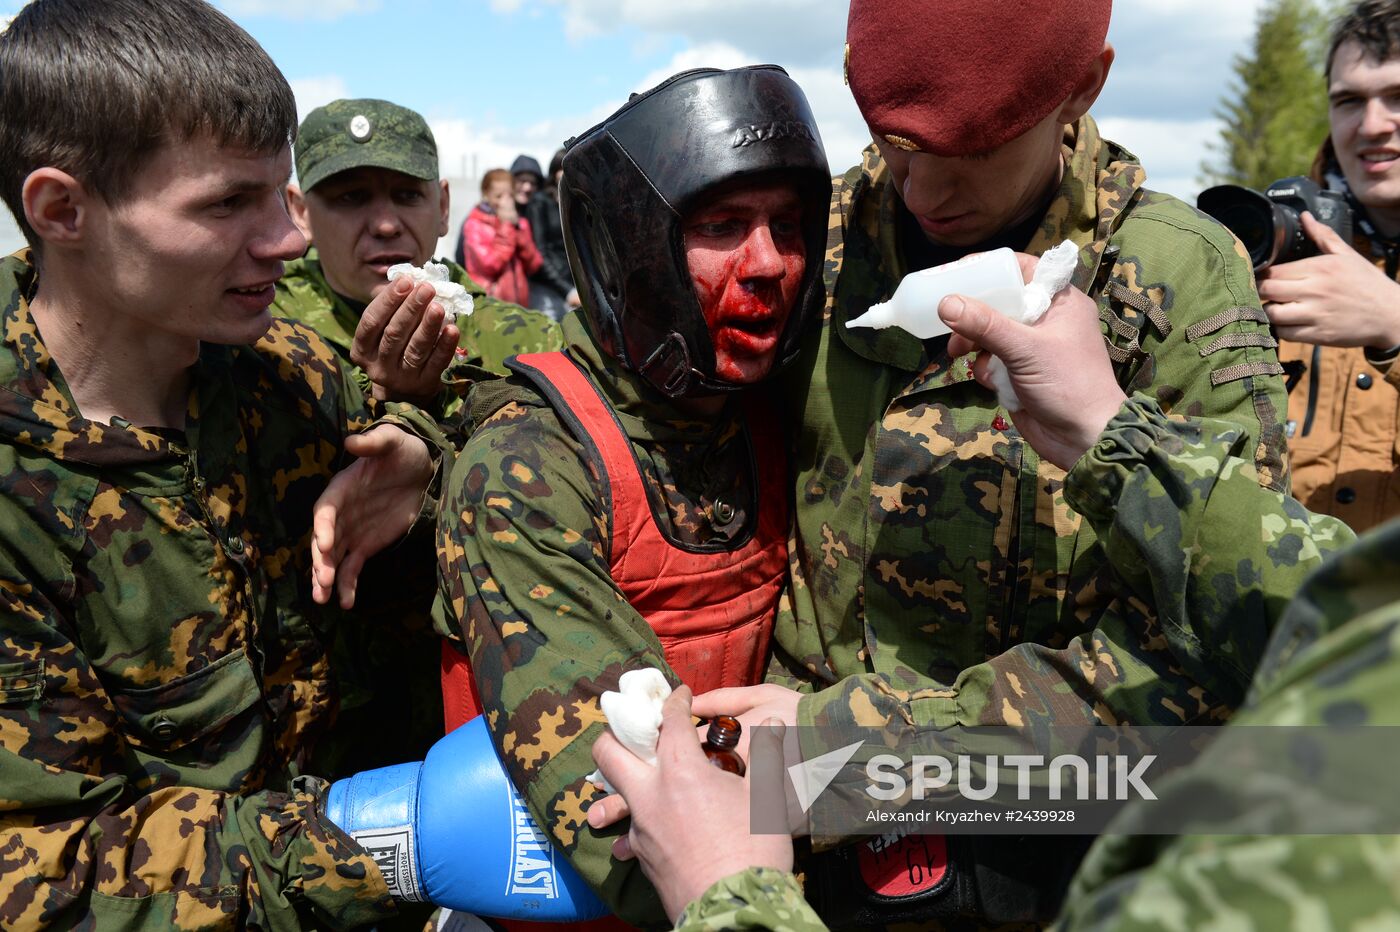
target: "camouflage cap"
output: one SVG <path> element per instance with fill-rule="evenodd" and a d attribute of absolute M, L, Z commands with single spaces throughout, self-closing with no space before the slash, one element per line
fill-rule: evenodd
<path fill-rule="evenodd" d="M 425 180 L 438 180 L 439 173 L 436 143 L 432 133 L 422 116 L 411 110 L 384 100 L 368 99 L 351 100 L 340 99 L 313 110 L 301 124 L 295 148 L 295 161 L 298 181 L 303 191 L 308 191 L 327 178 L 344 171 L 362 167 L 386 168 Z"/>

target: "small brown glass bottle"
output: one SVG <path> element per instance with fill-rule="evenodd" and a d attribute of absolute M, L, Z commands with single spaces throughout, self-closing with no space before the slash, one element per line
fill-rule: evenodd
<path fill-rule="evenodd" d="M 715 717 L 710 723 L 706 739 L 702 747 L 711 765 L 742 777 L 746 769 L 744 761 L 735 749 L 742 732 L 742 725 L 735 717 L 721 715 Z"/>

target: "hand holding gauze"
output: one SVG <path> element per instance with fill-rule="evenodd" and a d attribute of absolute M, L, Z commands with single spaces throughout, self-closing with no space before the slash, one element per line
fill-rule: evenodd
<path fill-rule="evenodd" d="M 627 671 L 619 678 L 619 691 L 606 691 L 600 699 L 600 705 L 613 733 L 622 744 L 636 756 L 648 764 L 656 765 L 656 750 L 662 718 L 662 706 L 673 690 L 662 673 L 654 668 Z M 596 784 L 601 784 L 610 793 L 615 791 L 596 769 L 587 779 Z"/>
<path fill-rule="evenodd" d="M 1016 254 L 1006 247 L 907 275 L 889 302 L 873 305 L 867 313 L 847 323 L 847 328 L 898 326 L 920 339 L 930 339 L 951 331 L 938 315 L 938 306 L 945 297 L 955 294 L 973 298 L 995 309 L 1012 320 L 1031 326 L 1043 316 L 1055 295 L 1069 284 L 1077 262 L 1078 249 L 1071 241 L 1064 241 L 1042 256 L 1029 284 L 1024 284 Z M 1020 404 L 1000 361 L 993 361 L 990 376 L 1002 405 L 1012 412 L 1019 410 Z"/>
<path fill-rule="evenodd" d="M 402 263 L 391 266 L 387 271 L 386 277 L 391 283 L 401 277 L 407 278 L 415 284 L 425 282 L 432 285 L 436 293 L 436 300 L 443 308 L 447 316 L 453 320 L 472 315 L 474 308 L 474 299 L 465 287 L 451 280 L 448 268 L 440 263 L 426 262 L 422 268 L 415 267 L 410 263 Z"/>

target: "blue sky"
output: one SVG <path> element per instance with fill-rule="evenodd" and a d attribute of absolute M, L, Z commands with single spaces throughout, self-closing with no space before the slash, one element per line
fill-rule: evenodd
<path fill-rule="evenodd" d="M 454 180 L 455 215 L 470 206 L 480 173 L 508 162 L 522 150 L 546 162 L 564 139 L 591 125 L 637 91 L 684 67 L 772 62 L 783 64 L 808 93 L 835 170 L 853 164 L 868 137 L 839 72 L 848 0 L 393 0 L 217 0 L 218 4 L 265 46 L 292 83 L 302 112 L 339 96 L 388 98 L 423 112 L 438 138 L 444 175 Z M 1229 76 L 1231 56 L 1247 48 L 1258 0 L 1118 0 L 1109 34 L 1119 53 L 1104 94 L 1093 111 L 1108 135 L 1135 150 L 1147 167 L 1150 187 L 1193 198 L 1205 145 L 1219 131 L 1212 115 Z M 0 225 L 0 248 L 16 241 L 7 223 Z M 14 13 L 20 4 L 0 0 L 0 14 Z"/>

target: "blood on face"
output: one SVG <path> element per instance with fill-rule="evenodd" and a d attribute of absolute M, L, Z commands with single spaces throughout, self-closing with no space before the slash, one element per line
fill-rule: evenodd
<path fill-rule="evenodd" d="M 770 183 L 733 189 L 694 209 L 684 220 L 685 246 L 690 275 L 716 355 L 716 376 L 726 381 L 744 385 L 760 380 L 771 370 L 783 330 L 798 298 L 805 268 L 805 250 L 802 236 L 800 199 L 793 185 Z"/>

